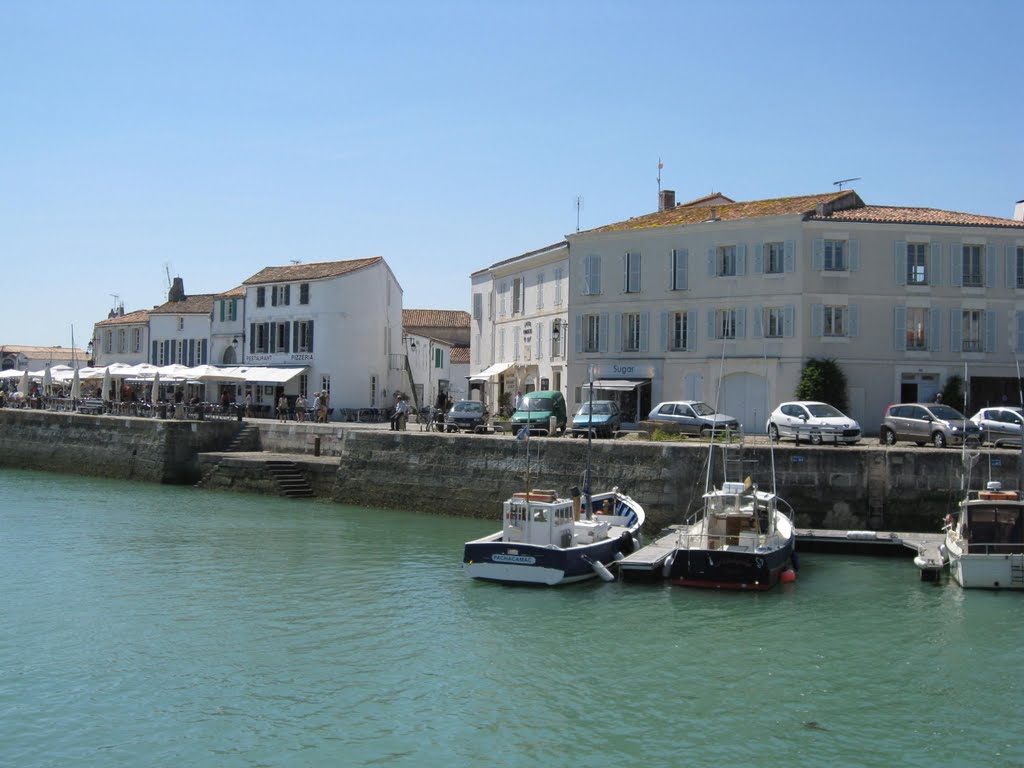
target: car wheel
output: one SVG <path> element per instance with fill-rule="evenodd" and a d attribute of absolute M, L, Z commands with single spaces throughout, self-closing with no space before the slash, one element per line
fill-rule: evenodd
<path fill-rule="evenodd" d="M 895 433 L 891 429 L 883 428 L 881 438 L 882 436 L 882 442 L 887 445 L 895 445 L 897 441 Z"/>
<path fill-rule="evenodd" d="M 942 432 L 935 432 L 932 437 L 932 444 L 937 448 L 942 448 L 946 447 L 947 443 L 945 436 Z"/>
<path fill-rule="evenodd" d="M 780 435 L 778 427 L 772 422 L 769 426 L 768 433 L 770 441 L 778 443 L 780 440 Z"/>
<path fill-rule="evenodd" d="M 821 445 L 823 441 L 822 435 L 819 433 L 812 433 L 810 437 L 810 441 L 812 445 Z"/>

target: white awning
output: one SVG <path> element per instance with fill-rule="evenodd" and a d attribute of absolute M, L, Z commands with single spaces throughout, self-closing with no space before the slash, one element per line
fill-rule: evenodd
<path fill-rule="evenodd" d="M 612 380 L 596 380 L 592 383 L 595 390 L 616 391 L 631 391 L 639 386 L 647 383 L 647 380 Z M 588 382 L 583 385 L 584 388 L 589 388 L 592 384 Z"/>
<path fill-rule="evenodd" d="M 480 372 L 469 377 L 469 381 L 486 381 L 491 378 L 491 377 L 502 373 L 512 366 L 512 363 L 506 363 L 495 363 L 483 371 Z"/>
<path fill-rule="evenodd" d="M 308 366 L 289 368 L 281 368 L 257 366 L 253 367 L 241 367 L 231 370 L 243 372 L 246 382 L 272 384 L 285 384 L 297 376 L 309 370 Z"/>

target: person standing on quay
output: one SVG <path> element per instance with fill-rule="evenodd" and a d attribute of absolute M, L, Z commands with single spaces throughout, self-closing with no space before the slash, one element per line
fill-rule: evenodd
<path fill-rule="evenodd" d="M 328 419 L 328 410 L 329 394 L 327 390 L 323 390 L 320 395 L 320 402 L 317 420 L 321 423 L 326 423 Z"/>
<path fill-rule="evenodd" d="M 286 422 L 288 413 L 288 400 L 286 395 L 282 392 L 278 400 L 277 406 L 279 422 Z"/>

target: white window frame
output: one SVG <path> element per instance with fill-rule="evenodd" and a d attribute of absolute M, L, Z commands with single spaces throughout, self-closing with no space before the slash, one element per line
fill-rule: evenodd
<path fill-rule="evenodd" d="M 785 334 L 785 307 L 773 307 L 764 307 L 763 325 L 765 338 L 783 338 Z"/>
<path fill-rule="evenodd" d="M 688 314 L 685 310 L 669 313 L 668 342 L 669 351 L 688 351 L 687 345 L 688 325 Z"/>
<path fill-rule="evenodd" d="M 977 244 L 962 244 L 962 279 L 961 286 L 966 287 L 984 287 L 984 246 Z"/>
<path fill-rule="evenodd" d="M 601 278 L 601 257 L 597 255 L 589 255 L 584 258 L 584 276 L 582 293 L 585 295 L 598 295 L 602 293 Z"/>
<path fill-rule="evenodd" d="M 563 302 L 562 284 L 563 272 L 562 268 L 559 267 L 554 270 L 554 286 L 555 290 L 554 301 L 554 306 L 560 306 Z"/>
<path fill-rule="evenodd" d="M 545 276 L 543 272 L 538 272 L 536 276 L 536 309 L 541 310 L 544 306 L 544 278 Z"/>
<path fill-rule="evenodd" d="M 141 350 L 142 328 L 134 328 L 132 331 L 132 351 L 138 354 Z"/>
<path fill-rule="evenodd" d="M 735 245 L 723 245 L 716 248 L 716 274 L 720 277 L 733 277 L 737 275 L 737 250 Z"/>
<path fill-rule="evenodd" d="M 840 239 L 825 239 L 823 250 L 823 267 L 824 271 L 848 271 L 849 267 L 848 260 L 848 241 Z"/>
<path fill-rule="evenodd" d="M 586 353 L 600 352 L 601 340 L 600 314 L 584 314 L 581 319 L 583 324 L 582 333 L 582 351 Z"/>
<path fill-rule="evenodd" d="M 986 314 L 984 310 L 976 309 L 963 309 L 961 316 L 961 351 L 966 352 L 983 352 L 985 348 L 984 342 L 986 326 Z"/>
<path fill-rule="evenodd" d="M 623 292 L 628 294 L 641 292 L 641 254 L 638 252 L 627 252 L 624 256 L 624 273 Z"/>
<path fill-rule="evenodd" d="M 928 264 L 930 252 L 930 244 L 923 242 L 907 242 L 906 249 L 906 284 L 912 286 L 921 286 L 929 284 Z"/>
<path fill-rule="evenodd" d="M 637 352 L 641 351 L 641 313 L 626 313 L 622 315 L 622 352 Z"/>
<path fill-rule="evenodd" d="M 768 242 L 764 244 L 764 272 L 767 274 L 782 274 L 785 270 L 785 247 L 784 242 Z"/>
<path fill-rule="evenodd" d="M 1016 280 L 1015 287 L 1018 289 L 1024 289 L 1024 246 L 1017 246 L 1015 250 L 1016 276 Z"/>
<path fill-rule="evenodd" d="M 906 307 L 905 331 L 906 335 L 906 351 L 928 351 L 930 342 L 929 336 L 931 319 L 929 309 L 924 307 Z"/>
<path fill-rule="evenodd" d="M 717 309 L 715 316 L 715 325 L 716 339 L 733 340 L 737 338 L 737 312 L 735 308 Z"/>
<path fill-rule="evenodd" d="M 825 305 L 822 309 L 822 336 L 837 338 L 847 336 L 847 321 L 848 307 L 840 305 Z"/>

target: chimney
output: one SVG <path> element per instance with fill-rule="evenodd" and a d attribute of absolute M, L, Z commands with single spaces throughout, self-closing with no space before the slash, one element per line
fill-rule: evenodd
<path fill-rule="evenodd" d="M 1021 221 L 1024 222 L 1024 200 L 1019 200 L 1015 205 L 1013 218 L 1017 221 Z"/>
<path fill-rule="evenodd" d="M 184 301 L 186 297 L 184 292 L 183 281 L 182 277 L 175 277 L 168 294 L 168 302 L 177 302 Z"/>
<path fill-rule="evenodd" d="M 675 207 L 675 194 L 674 190 L 666 190 L 668 189 L 659 191 L 659 212 L 671 209 Z"/>

